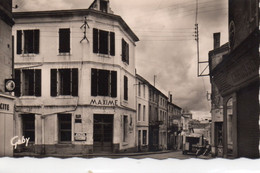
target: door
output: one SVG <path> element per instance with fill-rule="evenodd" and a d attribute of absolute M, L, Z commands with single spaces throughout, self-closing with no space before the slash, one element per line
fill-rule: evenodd
<path fill-rule="evenodd" d="M 95 114 L 94 117 L 94 136 L 93 134 L 94 140 L 94 145 L 93 143 L 94 152 L 112 152 L 113 140 L 113 115 L 107 115 L 99 114 Z"/>
<path fill-rule="evenodd" d="M 141 130 L 138 130 L 138 151 L 141 151 Z"/>

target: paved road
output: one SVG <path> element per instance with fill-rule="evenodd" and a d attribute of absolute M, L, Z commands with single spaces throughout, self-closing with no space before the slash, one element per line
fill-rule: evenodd
<path fill-rule="evenodd" d="M 154 154 L 146 155 L 130 156 L 129 158 L 141 159 L 146 158 L 162 159 L 173 158 L 179 159 L 183 159 L 196 158 L 195 155 L 184 155 L 183 156 L 182 151 L 174 151 L 172 152 L 166 153 Z"/>

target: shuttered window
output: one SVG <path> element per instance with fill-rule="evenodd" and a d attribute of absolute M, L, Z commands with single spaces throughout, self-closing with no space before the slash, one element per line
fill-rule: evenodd
<path fill-rule="evenodd" d="M 72 69 L 51 69 L 51 96 L 63 95 L 67 95 L 78 96 L 78 69 L 74 68 Z"/>
<path fill-rule="evenodd" d="M 106 96 L 117 97 L 117 73 L 116 71 L 112 71 L 97 69 L 91 69 L 91 96 Z"/>
<path fill-rule="evenodd" d="M 21 53 L 28 54 L 32 54 L 30 53 L 39 54 L 40 38 L 40 31 L 38 30 L 17 30 L 17 54 L 23 54 Z"/>
<path fill-rule="evenodd" d="M 123 38 L 122 41 L 122 61 L 127 63 L 128 65 L 129 63 L 129 45 Z"/>
<path fill-rule="evenodd" d="M 15 79 L 16 83 L 15 96 L 19 97 L 20 96 L 35 96 L 40 97 L 41 95 L 41 71 L 40 69 L 28 70 L 24 70 L 16 69 L 15 72 Z"/>
<path fill-rule="evenodd" d="M 93 28 L 93 51 L 94 53 L 107 54 L 107 55 L 110 54 L 112 56 L 116 55 L 115 54 L 115 34 L 114 32 L 110 32 L 102 30 L 99 30 L 95 28 Z"/>
<path fill-rule="evenodd" d="M 70 29 L 68 28 L 64 28 L 66 29 L 59 29 L 59 53 L 70 53 Z"/>
<path fill-rule="evenodd" d="M 128 100 L 128 79 L 125 75 L 124 78 L 124 100 Z"/>

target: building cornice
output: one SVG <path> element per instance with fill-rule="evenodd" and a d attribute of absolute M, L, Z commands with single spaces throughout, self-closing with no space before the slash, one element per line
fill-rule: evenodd
<path fill-rule="evenodd" d="M 14 25 L 14 21 L 12 17 L 12 13 L 8 11 L 1 6 L 0 7 L 0 19 L 2 20 L 10 26 L 12 27 Z"/>
<path fill-rule="evenodd" d="M 76 9 L 72 10 L 62 10 L 44 11 L 40 11 L 20 12 L 14 12 L 13 14 L 15 21 L 16 19 L 35 18 L 43 18 L 47 17 L 54 18 L 60 18 L 78 16 L 82 16 L 91 15 L 99 17 L 105 17 L 103 18 L 114 20 L 118 22 L 122 27 L 131 37 L 135 42 L 139 41 L 139 39 L 135 34 L 120 16 L 108 13 L 103 13 L 105 12 L 98 11 L 91 9 Z"/>

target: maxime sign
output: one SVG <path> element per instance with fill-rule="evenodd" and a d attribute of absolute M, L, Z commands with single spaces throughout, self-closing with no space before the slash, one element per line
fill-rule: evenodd
<path fill-rule="evenodd" d="M 98 99 L 91 99 L 90 104 L 91 105 L 106 106 L 117 106 L 118 102 L 118 100 L 108 100 L 102 99 L 104 100 Z"/>

